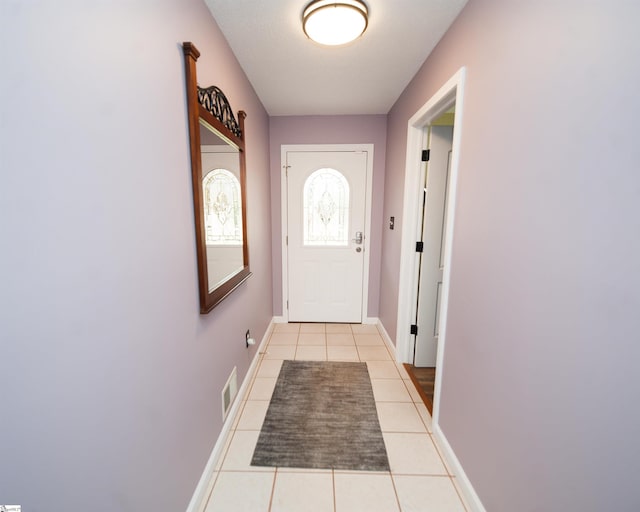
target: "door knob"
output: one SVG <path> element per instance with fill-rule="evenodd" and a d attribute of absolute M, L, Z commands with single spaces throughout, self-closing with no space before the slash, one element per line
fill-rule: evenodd
<path fill-rule="evenodd" d="M 363 240 L 363 233 L 360 231 L 359 231 L 355 233 L 355 238 L 351 240 L 353 240 L 356 244 L 362 244 Z"/>

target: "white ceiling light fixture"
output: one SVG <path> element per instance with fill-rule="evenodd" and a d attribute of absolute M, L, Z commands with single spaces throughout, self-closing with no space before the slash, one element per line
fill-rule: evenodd
<path fill-rule="evenodd" d="M 314 0 L 303 10 L 303 30 L 309 38 L 321 44 L 332 46 L 346 44 L 360 37 L 366 29 L 368 24 L 368 8 L 361 0 L 344 0 L 340 1 L 328 0 Z"/>

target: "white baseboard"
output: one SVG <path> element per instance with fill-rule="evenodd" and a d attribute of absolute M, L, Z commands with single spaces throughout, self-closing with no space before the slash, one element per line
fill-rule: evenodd
<path fill-rule="evenodd" d="M 264 335 L 255 353 L 253 360 L 241 385 L 229 412 L 200 479 L 197 485 L 191 500 L 185 512 L 203 512 L 208 498 L 215 482 L 215 469 L 224 449 L 226 442 L 239 411 L 242 403 L 249 390 L 249 386 L 257 369 L 258 364 L 263 347 L 266 343 L 272 331 L 275 318 L 273 318 L 266 330 Z"/>
<path fill-rule="evenodd" d="M 379 322 L 378 318 L 374 317 L 367 317 L 363 319 L 362 323 L 365 324 L 375 324 Z M 288 321 L 286 317 L 284 316 L 280 316 L 276 317 L 273 317 L 272 323 L 273 322 L 274 324 L 281 323 L 287 323 Z"/>
<path fill-rule="evenodd" d="M 395 357 L 396 362 L 398 362 L 398 354 L 395 346 L 384 326 L 377 317 L 373 323 L 377 324 L 378 329 L 380 332 L 382 337 L 390 351 Z"/>
<path fill-rule="evenodd" d="M 463 496 L 463 499 L 470 512 L 487 512 L 484 507 L 462 467 L 452 448 L 438 424 L 432 424 L 432 433 L 444 459 L 445 459 L 450 469 L 454 475 L 459 489 Z"/>

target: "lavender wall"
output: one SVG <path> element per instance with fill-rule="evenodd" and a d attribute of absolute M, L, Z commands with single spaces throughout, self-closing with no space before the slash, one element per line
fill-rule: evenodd
<path fill-rule="evenodd" d="M 254 354 L 244 347 L 244 333 L 247 328 L 260 340 L 272 315 L 268 116 L 201 0 L 132 0 L 128 2 L 23 2 L 12 0 L 1 2 L 2 70 L 0 208 L 1 265 L 0 378 L 0 503 L 21 504 L 26 511 L 170 511 L 185 510 L 222 427 L 220 392 L 234 365 L 242 379 Z M 247 110 L 248 180 L 248 222 L 253 276 L 209 315 L 199 316 L 183 61 L 181 41 L 192 40 L 203 54 L 197 65 L 201 84 L 217 84 L 226 92 L 234 109 Z"/>
<path fill-rule="evenodd" d="M 485 506 L 490 512 L 640 510 L 640 459 L 638 398 L 640 347 L 638 343 L 640 295 L 640 183 L 637 120 L 640 115 L 640 38 L 636 35 L 640 7 L 634 2 L 527 2 L 471 0 L 390 112 L 385 187 L 385 216 L 401 212 L 407 121 L 460 66 L 467 66 L 449 313 L 442 391 L 440 425 Z M 384 231 L 381 289 L 398 290 L 399 231 Z M 389 333 L 394 333 L 397 293 L 383 294 L 379 314 Z"/>
<path fill-rule="evenodd" d="M 377 317 L 380 292 L 381 232 L 383 223 L 382 208 L 384 193 L 384 169 L 386 142 L 386 115 L 363 115 L 361 116 L 288 116 L 274 117 L 270 118 L 271 182 L 273 250 L 273 303 L 274 315 L 282 315 L 282 259 L 281 242 L 282 238 L 281 219 L 281 146 L 285 144 L 353 144 L 370 143 L 374 144 L 370 254 L 370 268 L 368 302 L 368 317 Z"/>

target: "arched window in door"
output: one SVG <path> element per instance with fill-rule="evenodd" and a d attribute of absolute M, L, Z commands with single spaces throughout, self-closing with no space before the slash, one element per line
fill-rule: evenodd
<path fill-rule="evenodd" d="M 205 221 L 206 243 L 210 245 L 242 245 L 242 216 L 240 198 L 240 182 L 233 173 L 225 169 L 212 169 L 203 179 Z"/>
<path fill-rule="evenodd" d="M 348 246 L 349 218 L 349 201 L 350 193 L 349 184 L 344 175 L 335 169 L 327 168 L 321 168 L 311 174 L 305 182 L 303 192 L 303 241 L 304 245 L 324 246 Z"/>

